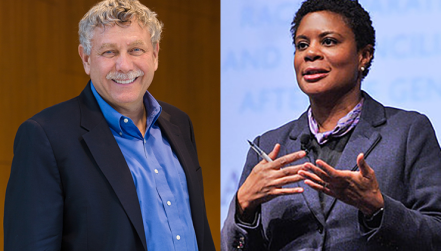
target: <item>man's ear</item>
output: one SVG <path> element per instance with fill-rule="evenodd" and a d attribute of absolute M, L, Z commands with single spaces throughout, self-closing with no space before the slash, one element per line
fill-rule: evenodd
<path fill-rule="evenodd" d="M 158 65 L 159 61 L 158 63 L 159 58 L 158 60 L 159 54 L 159 42 L 157 42 L 157 43 L 153 45 L 153 54 L 154 58 L 155 70 L 156 71 L 158 67 Z"/>
<path fill-rule="evenodd" d="M 85 52 L 85 51 L 84 47 L 80 44 L 78 48 L 78 51 L 82 61 L 84 69 L 87 75 L 90 75 L 90 55 L 87 55 Z"/>

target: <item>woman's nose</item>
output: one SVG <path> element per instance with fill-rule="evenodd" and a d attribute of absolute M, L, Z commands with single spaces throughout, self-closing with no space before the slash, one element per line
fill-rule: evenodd
<path fill-rule="evenodd" d="M 305 61 L 314 61 L 322 58 L 323 56 L 322 52 L 319 45 L 316 43 L 311 43 L 308 47 L 306 51 L 305 52 L 305 56 L 304 54 Z"/>

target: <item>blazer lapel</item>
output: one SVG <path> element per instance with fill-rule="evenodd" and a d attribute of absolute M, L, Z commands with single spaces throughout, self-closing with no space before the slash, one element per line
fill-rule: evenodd
<path fill-rule="evenodd" d="M 206 208 L 204 202 L 200 200 L 202 191 L 200 191 L 199 182 L 194 181 L 195 168 L 198 168 L 198 163 L 194 163 L 188 150 L 191 146 L 188 141 L 184 137 L 179 127 L 171 122 L 171 115 L 163 109 L 159 118 L 158 119 L 158 123 L 162 133 L 166 136 L 174 152 L 177 156 L 182 167 L 186 175 L 187 185 L 190 203 L 192 219 L 198 243 L 203 240 L 204 226 L 204 215 L 202 214 L 200 209 Z"/>
<path fill-rule="evenodd" d="M 161 128 L 161 132 L 166 136 L 173 150 L 177 156 L 186 174 L 187 178 L 187 182 L 191 181 L 192 176 L 190 171 L 194 171 L 195 165 L 190 158 L 190 154 L 187 149 L 188 148 L 187 143 L 183 138 L 181 134 L 182 134 L 179 127 L 170 121 L 170 114 L 163 110 L 158 120 L 159 127 Z M 190 184 L 187 185 L 190 186 Z"/>
<path fill-rule="evenodd" d="M 289 139 L 287 142 L 286 147 L 284 152 L 282 152 L 281 156 L 301 150 L 301 136 L 305 134 L 309 136 L 310 132 L 308 125 L 307 116 L 305 112 L 299 119 L 292 131 L 290 132 Z M 318 192 L 307 185 L 302 181 L 297 183 L 289 186 L 294 186 L 303 187 L 304 191 L 302 195 L 307 205 L 314 216 L 323 226 L 325 223 L 325 218 L 322 211 L 319 198 L 318 196 Z M 300 160 L 293 163 L 293 165 L 300 164 L 307 162 L 315 163 L 315 159 L 313 153 L 308 153 L 306 157 Z"/>
<path fill-rule="evenodd" d="M 113 189 L 133 225 L 141 240 L 146 251 L 147 250 L 144 230 L 141 212 L 135 186 L 129 168 L 119 147 L 111 132 L 109 127 L 90 89 L 90 84 L 88 84 L 80 96 L 81 122 L 81 126 L 89 131 L 82 136 L 94 159 Z"/>
<path fill-rule="evenodd" d="M 370 153 L 375 147 L 381 139 L 381 134 L 374 128 L 386 123 L 385 111 L 383 106 L 371 98 L 366 92 L 361 93 L 365 99 L 360 121 L 354 130 L 335 168 L 341 170 L 350 170 L 355 171 L 359 168 L 356 164 L 356 158 L 359 153 L 364 153 L 366 159 L 368 159 Z M 298 182 L 297 186 L 301 187 L 305 190 L 302 194 L 309 208 L 318 221 L 324 225 L 327 218 L 331 212 L 333 207 L 336 202 L 334 198 L 327 200 L 323 211 L 321 208 L 320 201 L 318 196 L 318 192 L 302 182 Z M 302 134 L 310 134 L 306 112 L 300 118 L 290 133 L 285 149 L 281 155 L 284 155 L 301 149 L 301 144 L 300 139 Z M 308 161 L 315 164 L 314 155 L 310 153 L 303 159 L 292 164 L 299 164 Z"/>
<path fill-rule="evenodd" d="M 382 138 L 380 133 L 374 128 L 386 122 L 384 107 L 373 99 L 367 94 L 363 92 L 365 99 L 363 109 L 359 123 L 355 128 L 335 168 L 339 170 L 347 170 L 354 171 L 359 170 L 356 161 L 358 154 L 363 153 L 366 160 L 371 152 Z M 333 199 L 327 200 L 324 211 L 327 219 L 337 199 Z"/>

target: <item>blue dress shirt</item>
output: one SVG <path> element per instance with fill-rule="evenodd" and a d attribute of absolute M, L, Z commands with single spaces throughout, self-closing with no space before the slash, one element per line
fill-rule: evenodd
<path fill-rule="evenodd" d="M 91 89 L 112 132 L 124 156 L 132 175 L 138 197 L 142 215 L 148 251 L 163 250 L 171 251 L 198 250 L 195 232 L 192 221 L 186 178 L 184 171 L 179 161 L 166 138 L 162 134 L 156 122 L 161 112 L 162 108 L 148 91 L 144 96 L 144 103 L 147 115 L 146 132 L 144 137 L 130 118 L 122 115 L 109 105 L 97 92 L 92 83 Z"/>

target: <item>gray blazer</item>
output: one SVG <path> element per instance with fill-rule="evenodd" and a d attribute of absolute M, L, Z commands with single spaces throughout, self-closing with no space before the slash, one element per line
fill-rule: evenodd
<path fill-rule="evenodd" d="M 363 92 L 365 99 L 360 121 L 353 132 L 335 168 L 342 170 L 357 170 L 356 157 L 359 153 L 365 153 L 366 161 L 375 171 L 384 200 L 384 210 L 380 227 L 376 229 L 367 229 L 362 223 L 361 213 L 354 207 L 334 199 L 328 200 L 324 210 L 321 209 L 318 192 L 301 182 L 288 186 L 301 186 L 305 191 L 301 194 L 281 196 L 261 205 L 261 210 L 255 225 L 246 225 L 238 223 L 235 218 L 237 200 L 233 199 L 221 235 L 221 250 L 228 250 L 335 250 L 441 250 L 441 151 L 431 124 L 427 117 L 416 112 L 411 112 L 385 107 Z M 255 143 L 268 153 L 277 142 L 281 144 L 280 156 L 301 150 L 300 137 L 304 134 L 309 134 L 307 116 L 305 112 L 296 120 L 256 138 Z M 243 183 L 255 165 L 261 160 L 253 151 L 249 151 L 239 186 Z M 293 164 L 302 163 L 309 160 L 305 158 Z M 309 154 L 310 160 L 314 161 L 312 154 Z"/>

